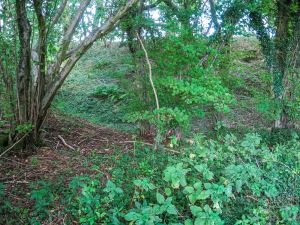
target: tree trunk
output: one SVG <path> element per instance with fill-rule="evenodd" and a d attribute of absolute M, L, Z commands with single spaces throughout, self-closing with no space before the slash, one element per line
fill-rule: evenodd
<path fill-rule="evenodd" d="M 35 128 L 34 131 L 34 139 L 37 140 L 39 139 L 39 131 L 43 122 L 44 118 L 40 118 L 41 104 L 42 99 L 45 94 L 46 78 L 46 74 L 47 40 L 47 32 L 45 18 L 43 14 L 42 5 L 41 0 L 34 0 L 34 6 L 38 22 L 38 26 L 39 36 L 37 52 L 38 56 L 38 62 L 36 74 L 37 77 L 36 86 L 33 85 L 32 94 L 32 100 L 31 109 L 32 107 L 31 116 L 31 120 Z"/>
<path fill-rule="evenodd" d="M 275 57 L 274 64 L 275 62 L 273 73 L 273 90 L 274 96 L 276 101 L 282 102 L 282 106 L 279 118 L 274 121 L 274 128 L 288 128 L 289 115 L 286 110 L 286 107 L 284 103 L 286 99 L 287 95 L 289 95 L 287 88 L 289 88 L 284 86 L 284 80 L 289 78 L 286 77 L 288 72 L 287 69 L 287 55 L 288 51 L 287 44 L 289 40 L 289 32 L 290 12 L 291 0 L 277 0 L 277 8 L 278 12 L 276 24 L 277 30 L 276 28 L 275 41 Z"/>
<path fill-rule="evenodd" d="M 276 32 L 274 42 L 268 32 L 264 26 L 263 17 L 261 13 L 257 11 L 250 12 L 250 21 L 251 27 L 255 29 L 262 48 L 262 52 L 265 57 L 267 66 L 273 78 L 273 85 L 272 90 L 274 99 L 281 107 L 278 119 L 274 120 L 273 124 L 273 128 L 287 128 L 292 126 L 286 107 L 285 102 L 291 95 L 289 88 L 288 74 L 289 62 L 288 57 L 289 49 L 288 45 L 290 37 L 290 28 L 289 28 L 291 16 L 291 0 L 277 0 L 277 9 L 276 28 Z"/>
<path fill-rule="evenodd" d="M 21 0 L 17 0 L 16 3 L 17 20 L 18 26 L 20 45 L 20 56 L 18 68 L 17 73 L 17 88 L 18 94 L 17 92 L 18 108 L 18 123 L 23 124 L 28 123 L 30 116 L 30 95 L 31 73 L 31 49 L 30 44 L 31 32 L 31 28 L 26 12 L 26 8 L 25 6 L 27 1 Z"/>
<path fill-rule="evenodd" d="M 17 22 L 19 41 L 20 45 L 19 50 L 19 61 L 17 71 L 17 125 L 22 125 L 25 129 L 16 136 L 16 139 L 20 139 L 26 132 L 25 145 L 32 144 L 38 141 L 40 129 L 45 119 L 48 110 L 57 92 L 77 62 L 81 57 L 92 45 L 95 41 L 105 36 L 112 31 L 115 26 L 128 11 L 138 0 L 128 0 L 125 6 L 120 8 L 115 14 L 106 20 L 101 26 L 96 28 L 76 47 L 70 50 L 69 48 L 76 29 L 85 11 L 91 0 L 87 0 L 81 1 L 77 11 L 71 19 L 61 40 L 60 49 L 57 54 L 56 61 L 52 64 L 47 66 L 47 35 L 58 21 L 64 10 L 67 0 L 62 2 L 53 20 L 47 26 L 45 16 L 47 11 L 43 5 L 43 0 L 33 0 L 33 4 L 38 24 L 38 40 L 37 47 L 32 47 L 31 38 L 31 28 L 26 11 L 26 7 L 30 7 L 27 0 L 16 0 L 15 4 L 17 16 Z M 46 85 L 46 74 L 50 79 Z M 31 124 L 33 126 L 32 131 L 29 130 Z M 34 59 L 34 64 L 32 64 L 32 56 Z M 32 77 L 35 77 L 34 83 Z"/>

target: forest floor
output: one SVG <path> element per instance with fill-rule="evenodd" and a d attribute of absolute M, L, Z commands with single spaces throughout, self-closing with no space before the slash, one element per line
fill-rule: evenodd
<path fill-rule="evenodd" d="M 5 192 L 10 198 L 13 205 L 28 208 L 32 207 L 33 203 L 28 196 L 32 188 L 31 184 L 42 180 L 48 182 L 61 182 L 67 185 L 73 177 L 97 173 L 101 172 L 104 176 L 102 181 L 103 183 L 111 177 L 110 172 L 111 166 L 104 163 L 108 155 L 112 155 L 117 148 L 119 153 L 130 152 L 133 148 L 136 141 L 135 136 L 109 128 L 93 124 L 83 119 L 66 117 L 61 115 L 52 113 L 47 119 L 43 133 L 43 137 L 44 143 L 42 147 L 36 147 L 35 152 L 31 155 L 25 158 L 21 158 L 10 154 L 6 155 L 0 159 L 0 182 L 6 185 Z M 88 160 L 95 155 L 103 159 L 102 163 L 97 165 L 97 169 L 95 170 L 90 160 Z M 56 210 L 59 210 L 60 205 Z"/>

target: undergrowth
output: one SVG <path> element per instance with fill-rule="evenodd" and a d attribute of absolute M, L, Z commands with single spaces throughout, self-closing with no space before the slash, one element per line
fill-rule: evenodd
<path fill-rule="evenodd" d="M 136 129 L 135 125 L 124 122 L 123 119 L 125 113 L 122 106 L 127 104 L 126 98 L 127 94 L 120 89 L 119 83 L 126 79 L 125 77 L 132 72 L 132 60 L 127 51 L 124 47 L 120 47 L 116 44 L 112 48 L 99 47 L 100 43 L 94 47 L 83 57 L 67 79 L 64 85 L 55 99 L 52 109 L 56 110 L 68 116 L 73 116 L 85 119 L 93 123 L 103 125 L 120 130 L 132 132 Z"/>
<path fill-rule="evenodd" d="M 64 224 L 71 224 L 73 220 L 81 224 L 184 224 L 205 224 L 209 225 L 228 224 L 272 224 L 295 225 L 300 223 L 300 213 L 299 209 L 300 195 L 300 156 L 299 152 L 300 142 L 298 136 L 294 135 L 292 139 L 284 144 L 279 144 L 270 148 L 262 137 L 255 133 L 246 134 L 240 141 L 233 134 L 228 134 L 217 140 L 213 140 L 198 134 L 184 146 L 179 147 L 179 154 L 174 154 L 165 149 L 156 151 L 137 144 L 132 152 L 125 154 L 120 151 L 115 151 L 112 155 L 104 156 L 92 152 L 86 159 L 86 164 L 91 173 L 74 177 L 65 186 L 64 179 L 53 182 L 42 180 L 31 184 L 31 190 L 28 196 L 34 204 L 30 211 L 18 206 L 13 205 L 5 193 L 4 184 L 0 185 L 0 213 L 5 216 L 0 219 L 0 224 L 14 224 L 22 222 L 22 224 L 40 224 L 53 222 L 55 218 L 63 218 Z M 108 172 L 102 172 L 101 166 L 104 162 Z"/>

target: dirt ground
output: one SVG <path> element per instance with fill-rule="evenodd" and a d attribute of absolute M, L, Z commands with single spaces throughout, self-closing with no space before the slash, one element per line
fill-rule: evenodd
<path fill-rule="evenodd" d="M 121 151 L 129 151 L 133 148 L 134 140 L 134 136 L 127 134 L 108 128 L 95 125 L 83 120 L 75 118 L 67 118 L 62 116 L 51 114 L 46 121 L 42 135 L 44 142 L 42 146 L 37 147 L 31 155 L 25 158 L 20 158 L 10 152 L 0 158 L 0 183 L 5 184 L 5 192 L 10 197 L 13 204 L 22 205 L 29 208 L 33 205 L 32 201 L 28 199 L 29 187 L 30 183 L 40 180 L 54 180 L 64 176 L 64 182 L 67 184 L 72 177 L 84 174 L 94 173 L 96 171 L 88 170 L 84 159 L 89 154 L 112 154 L 114 149 L 118 149 Z M 103 165 L 100 169 L 106 180 L 110 178 L 109 169 Z"/>

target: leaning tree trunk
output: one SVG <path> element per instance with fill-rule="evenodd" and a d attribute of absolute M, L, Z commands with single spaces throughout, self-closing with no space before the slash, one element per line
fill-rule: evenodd
<path fill-rule="evenodd" d="M 62 1 L 52 21 L 46 26 L 45 11 L 42 0 L 33 0 L 34 11 L 36 15 L 38 24 L 38 41 L 37 46 L 32 47 L 31 38 L 31 27 L 27 16 L 26 9 L 29 5 L 27 0 L 16 0 L 15 5 L 16 9 L 18 30 L 19 42 L 19 62 L 17 72 L 17 124 L 20 127 L 24 126 L 23 134 L 26 133 L 26 138 L 19 136 L 23 133 L 21 132 L 15 138 L 25 140 L 25 145 L 34 143 L 38 141 L 38 135 L 52 102 L 57 92 L 77 62 L 88 49 L 92 46 L 94 42 L 111 32 L 119 21 L 138 0 L 128 0 L 124 7 L 122 7 L 112 16 L 107 19 L 100 27 L 96 27 L 84 40 L 79 43 L 77 47 L 70 49 L 70 45 L 77 27 L 83 15 L 91 0 L 85 0 L 81 1 L 76 13 L 72 17 L 62 37 L 59 50 L 56 56 L 56 60 L 52 63 L 47 64 L 47 36 L 51 30 L 59 20 L 66 6 L 66 0 Z M 32 130 L 29 129 L 28 125 L 32 125 Z"/>

